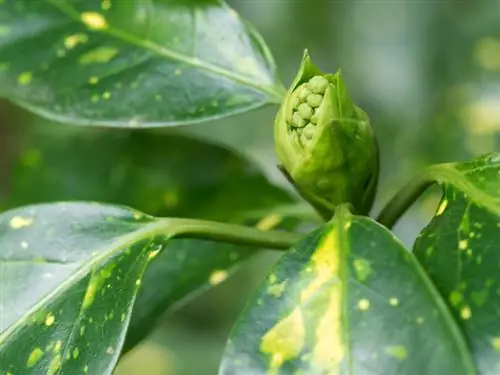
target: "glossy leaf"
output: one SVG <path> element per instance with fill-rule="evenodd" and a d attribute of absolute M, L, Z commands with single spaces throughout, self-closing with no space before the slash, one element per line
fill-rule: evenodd
<path fill-rule="evenodd" d="M 130 0 L 5 0 L 0 3 L 0 95 L 40 115 L 57 121 L 74 124 L 140 127 L 166 126 L 208 120 L 248 110 L 279 99 L 283 90 L 277 79 L 274 62 L 264 42 L 252 26 L 240 19 L 236 12 L 220 0 L 154 0 L 150 1 Z"/>
<path fill-rule="evenodd" d="M 195 220 L 154 218 L 126 208 L 86 203 L 56 203 L 54 204 L 29 206 L 4 213 L 0 217 L 0 373 L 45 374 L 74 373 L 111 374 L 121 351 L 132 310 L 146 267 L 161 251 L 168 252 L 175 250 L 167 247 L 169 240 L 176 235 L 210 233 L 220 240 L 232 236 L 235 230 L 254 244 L 274 243 L 280 248 L 292 242 L 289 233 L 265 234 L 265 242 L 256 240 L 264 233 L 239 227 L 215 229 L 216 225 Z"/>
<path fill-rule="evenodd" d="M 433 174 L 443 187 L 443 196 L 435 216 L 419 237 L 414 246 L 414 252 L 443 296 L 448 301 L 468 340 L 480 374 L 491 375 L 500 373 L 500 286 L 499 279 L 500 255 L 499 251 L 500 235 L 500 154 L 496 153 L 481 157 L 466 163 L 441 165 L 434 167 Z"/>
<path fill-rule="evenodd" d="M 274 207 L 290 202 L 288 195 L 272 185 L 245 159 L 223 148 L 184 137 L 143 132 L 114 131 L 91 128 L 74 128 L 61 125 L 43 124 L 43 126 L 24 129 L 20 139 L 11 141 L 19 144 L 19 151 L 12 156 L 11 177 L 0 203 L 5 208 L 62 200 L 88 200 L 127 205 L 155 215 L 183 217 L 196 216 L 200 218 L 242 223 L 249 211 L 257 210 L 262 211 L 254 219 L 264 218 L 258 225 L 269 228 L 278 225 L 289 225 L 278 215 L 273 215 Z M 175 239 L 170 243 L 169 252 L 162 252 L 146 272 L 132 316 L 125 349 L 130 349 L 148 334 L 164 311 L 228 277 L 238 264 L 254 254 L 244 247 L 201 240 Z"/>
<path fill-rule="evenodd" d="M 464 340 L 446 305 L 415 259 L 390 232 L 369 218 L 352 216 L 344 208 L 337 211 L 333 220 L 310 234 L 282 257 L 238 321 L 227 346 L 220 373 L 224 375 L 255 374 L 347 374 L 365 375 L 398 374 L 411 375 L 476 374 Z"/>

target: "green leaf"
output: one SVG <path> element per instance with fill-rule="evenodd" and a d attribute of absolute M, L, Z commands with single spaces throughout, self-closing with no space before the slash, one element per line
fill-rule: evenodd
<path fill-rule="evenodd" d="M 283 255 L 239 320 L 228 343 L 220 373 L 225 375 L 254 374 L 352 374 L 359 375 L 392 374 L 416 375 L 471 374 L 475 373 L 465 342 L 446 305 L 415 259 L 388 230 L 366 217 L 352 216 L 343 208 L 337 211 L 332 221 L 311 233 L 294 247 Z"/>
<path fill-rule="evenodd" d="M 86 203 L 58 203 L 30 206 L 6 212 L 0 216 L 0 373 L 25 374 L 71 374 L 75 373 L 110 374 L 120 354 L 133 307 L 146 267 L 161 251 L 171 252 L 177 249 L 165 248 L 171 238 L 178 235 L 212 235 L 214 239 L 240 242 L 242 237 L 256 245 L 273 244 L 277 249 L 293 242 L 290 233 L 264 233 L 251 229 L 204 222 L 196 220 L 154 218 L 126 208 Z"/>
<path fill-rule="evenodd" d="M 0 203 L 0 207 L 11 208 L 30 204 L 63 200 L 89 200 L 126 205 L 154 215 L 182 217 L 196 216 L 207 219 L 238 223 L 243 223 L 248 212 L 258 210 L 255 220 L 263 219 L 259 225 L 269 228 L 279 225 L 288 225 L 282 216 L 273 214 L 275 206 L 290 203 L 289 195 L 270 184 L 250 162 L 226 149 L 181 136 L 169 136 L 142 131 L 116 131 L 93 128 L 78 128 L 61 125 L 43 124 L 43 126 L 26 128 L 19 139 L 12 139 L 12 143 L 19 144 L 19 151 L 12 156 L 11 177 Z M 167 252 L 162 252 L 146 272 L 130 324 L 125 350 L 129 350 L 148 334 L 164 311 L 179 304 L 230 275 L 237 265 L 254 254 L 245 247 L 192 239 L 173 239 Z"/>
<path fill-rule="evenodd" d="M 187 1 L 183 0 L 122 1 L 112 0 L 5 0 L 0 3 L 0 95 L 44 117 L 71 124 L 140 127 L 168 126 L 203 121 L 241 112 L 280 100 L 283 90 L 276 76 L 276 67 L 265 43 L 251 25 L 240 19 L 239 15 L 222 1 L 212 0 Z"/>
<path fill-rule="evenodd" d="M 500 153 L 493 153 L 465 163 L 439 165 L 433 168 L 433 175 L 441 184 L 443 191 L 443 197 L 435 215 L 430 223 L 421 233 L 414 246 L 414 252 L 442 295 L 448 302 L 457 320 L 460 324 L 467 338 L 480 374 L 487 375 L 500 373 L 500 303 L 498 297 L 500 293 L 500 281 L 499 276 L 500 254 L 497 247 L 500 242 Z"/>

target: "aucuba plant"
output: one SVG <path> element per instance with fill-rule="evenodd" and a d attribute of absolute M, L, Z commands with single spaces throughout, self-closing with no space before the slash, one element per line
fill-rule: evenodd
<path fill-rule="evenodd" d="M 0 201 L 0 375 L 105 375 L 115 373 L 119 360 L 146 338 L 162 315 L 193 296 L 228 279 L 238 266 L 262 248 L 283 252 L 247 303 L 229 336 L 218 371 L 219 375 L 500 375 L 500 250 L 500 153 L 490 153 L 466 162 L 430 165 L 401 189 L 375 217 L 371 217 L 379 176 L 379 148 L 368 114 L 355 104 L 340 73 L 323 73 L 306 53 L 288 90 L 281 84 L 271 53 L 255 29 L 223 2 L 140 1 L 0 0 L 0 94 L 7 100 L 46 120 L 32 117 L 16 133 L 16 145 L 8 156 L 9 172 Z M 159 132 L 146 129 L 214 120 L 265 105 L 275 104 L 274 137 L 278 166 L 288 184 L 271 183 L 259 169 L 232 147 L 201 137 L 192 137 L 181 132 Z M 425 190 L 437 184 L 443 193 L 432 218 L 408 249 L 391 228 Z"/>

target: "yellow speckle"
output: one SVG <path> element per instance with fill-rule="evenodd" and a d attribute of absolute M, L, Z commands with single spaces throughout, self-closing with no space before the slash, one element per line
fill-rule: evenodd
<path fill-rule="evenodd" d="M 34 367 L 42 357 L 44 355 L 44 351 L 43 350 L 39 348 L 35 348 L 31 353 L 27 361 L 27 367 L 30 368 Z"/>
<path fill-rule="evenodd" d="M 85 43 L 88 41 L 88 37 L 86 34 L 82 33 L 78 33 L 67 37 L 64 40 L 64 44 L 67 49 L 71 49 L 73 48 L 77 45 L 81 43 Z"/>
<path fill-rule="evenodd" d="M 84 297 L 82 308 L 85 309 L 92 305 L 92 304 L 94 300 L 97 288 L 96 282 L 91 281 L 87 288 L 86 293 Z"/>
<path fill-rule="evenodd" d="M 492 342 L 492 346 L 493 346 L 495 350 L 500 351 L 500 337 L 493 337 Z"/>
<path fill-rule="evenodd" d="M 444 199 L 439 206 L 437 212 L 436 211 L 436 216 L 440 216 L 445 210 L 447 206 L 448 202 L 446 199 Z"/>
<path fill-rule="evenodd" d="M 353 262 L 355 273 L 357 279 L 362 282 L 368 279 L 372 272 L 372 268 L 371 267 L 370 262 L 364 259 L 355 259 Z"/>
<path fill-rule="evenodd" d="M 53 314 L 49 313 L 46 317 L 45 321 L 45 325 L 48 326 L 52 326 L 54 324 L 55 320 L 55 316 Z"/>
<path fill-rule="evenodd" d="M 209 278 L 209 282 L 211 285 L 215 285 L 219 284 L 227 279 L 228 275 L 227 271 L 219 270 L 215 270 L 217 271 L 212 272 Z"/>
<path fill-rule="evenodd" d="M 22 241 L 21 244 L 21 248 L 23 249 L 27 249 L 29 246 L 28 242 L 24 241 Z"/>
<path fill-rule="evenodd" d="M 464 239 L 465 240 L 460 240 L 459 243 L 459 249 L 462 250 L 466 250 L 468 246 L 468 240 Z"/>
<path fill-rule="evenodd" d="M 272 215 L 267 216 L 262 219 L 256 224 L 256 228 L 260 230 L 268 230 L 274 228 L 278 225 L 283 221 L 283 217 L 280 215 L 274 214 L 270 214 Z"/>
<path fill-rule="evenodd" d="M 175 75 L 178 76 L 182 74 L 182 70 L 180 69 L 176 69 L 174 72 Z"/>
<path fill-rule="evenodd" d="M 18 77 L 18 83 L 23 86 L 30 84 L 32 80 L 33 76 L 31 72 L 22 72 Z"/>
<path fill-rule="evenodd" d="M 78 347 L 75 347 L 72 354 L 74 359 L 77 359 L 79 356 L 79 351 Z"/>
<path fill-rule="evenodd" d="M 83 369 L 84 373 L 88 373 L 88 365 L 85 365 Z"/>
<path fill-rule="evenodd" d="M 30 226 L 33 222 L 33 218 L 24 217 L 18 216 L 16 216 L 12 218 L 9 223 L 10 227 L 14 229 L 18 229 Z"/>
<path fill-rule="evenodd" d="M 416 320 L 417 324 L 423 324 L 425 320 L 424 317 L 419 316 Z"/>
<path fill-rule="evenodd" d="M 137 285 L 135 286 L 140 286 L 141 284 L 141 279 L 137 279 L 135 283 Z"/>
<path fill-rule="evenodd" d="M 274 372 L 281 367 L 286 360 L 292 359 L 298 356 L 303 348 L 305 337 L 305 331 L 302 313 L 299 308 L 295 308 L 290 314 L 280 321 L 265 334 L 261 340 L 260 350 L 264 353 L 271 355 L 270 371 Z"/>
<path fill-rule="evenodd" d="M 5 36 L 9 34 L 10 34 L 11 30 L 8 26 L 2 25 L 0 25 L 0 37 Z"/>
<path fill-rule="evenodd" d="M 126 315 L 127 314 L 123 313 L 121 315 L 120 321 L 121 319 L 121 322 L 124 322 L 126 318 Z"/>
<path fill-rule="evenodd" d="M 286 282 L 287 284 L 286 280 L 278 284 L 274 284 L 269 286 L 268 289 L 268 293 L 272 295 L 277 298 L 281 297 L 281 296 L 285 290 Z"/>
<path fill-rule="evenodd" d="M 467 306 L 463 306 L 460 311 L 460 315 L 463 320 L 467 320 L 471 318 L 472 314 L 471 308 Z"/>
<path fill-rule="evenodd" d="M 457 291 L 452 291 L 449 296 L 449 301 L 450 301 L 452 305 L 457 306 L 462 302 L 463 298 L 463 296 L 461 292 Z"/>
<path fill-rule="evenodd" d="M 110 9 L 111 7 L 111 0 L 102 0 L 101 7 L 103 11 L 106 11 Z"/>
<path fill-rule="evenodd" d="M 162 100 L 162 95 L 158 94 L 155 95 L 155 100 L 159 102 L 160 101 Z"/>
<path fill-rule="evenodd" d="M 155 250 L 150 252 L 148 256 L 150 258 L 148 259 L 153 259 L 160 253 L 161 249 L 157 250 Z"/>
<path fill-rule="evenodd" d="M 369 309 L 370 308 L 370 304 L 369 300 L 365 299 L 362 299 L 358 301 L 358 307 L 361 311 L 365 311 Z"/>
<path fill-rule="evenodd" d="M 93 76 L 89 78 L 88 83 L 92 85 L 94 85 L 98 83 L 99 82 L 99 78 L 97 76 Z"/>
<path fill-rule="evenodd" d="M 60 351 L 62 347 L 62 341 L 60 340 L 58 340 L 55 345 L 54 348 L 54 352 L 56 352 L 56 353 Z"/>
<path fill-rule="evenodd" d="M 81 14 L 81 19 L 87 26 L 88 27 L 93 30 L 100 30 L 105 29 L 109 26 L 104 16 L 98 13 L 94 12 L 85 12 Z"/>
<path fill-rule="evenodd" d="M 103 93 L 102 96 L 103 99 L 107 100 L 111 98 L 111 93 L 107 91 Z"/>
<path fill-rule="evenodd" d="M 85 332 L 86 327 L 83 325 L 80 327 L 80 335 L 83 336 Z"/>
<path fill-rule="evenodd" d="M 61 366 L 62 361 L 62 357 L 61 354 L 58 354 L 54 356 L 54 357 L 51 361 L 47 370 L 47 375 L 54 375 L 58 373 Z"/>
<path fill-rule="evenodd" d="M 135 220 L 139 220 L 143 218 L 145 216 L 141 213 L 136 211 L 134 211 L 132 215 Z"/>
<path fill-rule="evenodd" d="M 396 298 L 390 298 L 389 300 L 389 304 L 392 306 L 398 306 L 399 304 L 399 300 Z"/>
<path fill-rule="evenodd" d="M 398 345 L 394 346 L 385 347 L 384 352 L 390 356 L 394 357 L 400 360 L 405 360 L 408 356 L 408 351 L 406 347 L 402 345 Z"/>
<path fill-rule="evenodd" d="M 109 347 L 106 349 L 106 353 L 110 355 L 114 354 L 114 350 L 113 347 L 109 346 L 111 347 Z"/>
<path fill-rule="evenodd" d="M 100 46 L 84 54 L 79 57 L 79 61 L 81 64 L 102 63 L 107 63 L 117 55 L 119 51 L 116 47 L 108 46 Z"/>

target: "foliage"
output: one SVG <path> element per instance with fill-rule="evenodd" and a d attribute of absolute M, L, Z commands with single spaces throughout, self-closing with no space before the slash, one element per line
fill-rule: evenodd
<path fill-rule="evenodd" d="M 183 301 L 226 280 L 236 268 L 263 248 L 284 251 L 235 324 L 220 364 L 220 375 L 239 374 L 421 374 L 492 375 L 500 372 L 500 348 L 498 255 L 496 250 L 500 237 L 500 153 L 491 153 L 467 162 L 430 165 L 394 196 L 376 220 L 368 216 L 379 176 L 378 148 L 366 113 L 350 99 L 340 73 L 324 74 L 314 66 L 308 54 L 288 92 L 284 90 L 268 47 L 255 29 L 224 2 L 216 0 L 130 0 L 6 0 L 0 1 L 0 96 L 59 125 L 25 127 L 16 140 L 17 158 L 11 161 L 10 178 L 0 199 L 0 368 L 0 374 L 111 374 L 120 358 L 147 336 L 160 316 Z M 264 172 L 237 151 L 167 130 L 146 133 L 129 128 L 159 128 L 218 119 L 273 103 L 282 105 L 275 120 L 275 141 L 281 169 L 298 193 L 312 207 L 303 212 L 300 199 L 269 181 Z M 410 252 L 390 229 L 428 187 L 436 184 L 442 188 L 442 199 L 430 223 L 422 230 Z M 325 221 L 318 226 L 314 209 Z"/>

